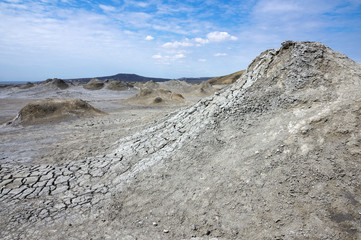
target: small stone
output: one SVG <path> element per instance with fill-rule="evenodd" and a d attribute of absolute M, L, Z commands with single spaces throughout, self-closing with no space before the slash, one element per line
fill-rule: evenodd
<path fill-rule="evenodd" d="M 73 172 L 78 170 L 81 169 L 79 166 L 70 166 L 69 165 L 68 170 Z"/>
<path fill-rule="evenodd" d="M 169 230 L 165 229 L 162 231 L 165 233 L 169 233 Z"/>
<path fill-rule="evenodd" d="M 152 222 L 153 226 L 158 226 L 157 222 L 153 222 L 153 224 Z"/>
<path fill-rule="evenodd" d="M 197 227 L 194 223 L 192 226 L 192 230 L 195 231 L 197 230 Z"/>

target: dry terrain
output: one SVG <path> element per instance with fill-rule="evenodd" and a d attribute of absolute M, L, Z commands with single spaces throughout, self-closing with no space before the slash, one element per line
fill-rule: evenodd
<path fill-rule="evenodd" d="M 109 114 L 46 125 L 21 127 L 5 126 L 1 129 L 1 150 L 3 154 L 0 171 L 0 215 L 0 235 L 2 239 L 227 239 L 361 239 L 361 66 L 344 55 L 336 52 L 320 43 L 286 41 L 278 50 L 267 50 L 259 55 L 237 81 L 212 95 L 186 107 L 118 107 L 121 100 L 136 95 L 136 90 L 126 90 L 127 97 L 117 92 L 111 94 L 107 88 L 89 91 L 80 86 L 71 86 L 60 91 L 45 91 L 48 97 L 79 98 L 79 91 L 92 106 Z M 16 96 L 28 99 L 42 91 L 43 87 L 33 86 L 14 93 L 2 93 L 3 99 Z M 12 111 L 2 104 L 5 119 Z M 12 99 L 14 106 L 19 104 L 18 99 Z"/>

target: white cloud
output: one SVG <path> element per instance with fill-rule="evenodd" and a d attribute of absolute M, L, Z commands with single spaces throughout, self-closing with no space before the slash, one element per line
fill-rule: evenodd
<path fill-rule="evenodd" d="M 190 47 L 194 45 L 189 39 L 186 39 L 180 42 L 178 41 L 168 42 L 164 44 L 163 45 L 164 48 L 171 48 L 186 47 Z"/>
<path fill-rule="evenodd" d="M 182 41 L 178 41 L 168 42 L 164 44 L 163 45 L 164 48 L 173 48 L 186 47 L 190 47 L 195 46 L 193 45 L 199 46 L 214 42 L 218 42 L 229 41 L 229 40 L 234 41 L 238 39 L 237 37 L 233 36 L 226 32 L 219 32 L 215 31 L 217 32 L 212 32 L 207 34 L 207 38 L 202 38 L 198 37 L 191 39 L 186 38 L 186 39 Z"/>
<path fill-rule="evenodd" d="M 216 32 L 212 32 L 208 34 L 207 35 L 207 39 L 211 42 L 220 42 L 230 40 L 234 41 L 238 39 L 237 37 L 231 35 L 227 32 L 222 32 L 214 31 Z"/>
<path fill-rule="evenodd" d="M 186 57 L 183 53 L 177 53 L 179 54 L 171 55 L 167 55 L 157 54 L 152 56 L 152 58 L 158 61 L 158 63 L 160 63 L 168 65 L 180 59 L 182 59 Z"/>
<path fill-rule="evenodd" d="M 136 4 L 137 6 L 145 8 L 145 7 L 149 6 L 149 3 L 145 2 L 137 2 Z"/>
<path fill-rule="evenodd" d="M 153 55 L 152 58 L 155 59 L 161 59 L 164 57 L 160 54 L 155 54 L 157 55 Z"/>
<path fill-rule="evenodd" d="M 205 44 L 209 43 L 209 40 L 207 39 L 200 38 L 196 38 L 193 40 L 197 43 L 201 44 Z"/>
<path fill-rule="evenodd" d="M 226 56 L 229 54 L 225 53 L 217 53 L 213 55 L 217 57 L 222 56 Z"/>
<path fill-rule="evenodd" d="M 185 58 L 185 55 L 181 53 L 180 54 L 176 54 L 174 57 L 174 59 L 178 59 Z"/>
<path fill-rule="evenodd" d="M 124 2 L 128 5 L 133 6 L 140 7 L 144 8 L 149 6 L 151 4 L 146 2 L 142 2 L 134 1 L 127 0 Z"/>
<path fill-rule="evenodd" d="M 150 40 L 154 40 L 154 37 L 150 35 L 146 36 L 145 40 L 152 41 Z"/>
<path fill-rule="evenodd" d="M 19 0 L 6 0 L 6 2 L 13 3 L 19 3 L 21 1 Z"/>
<path fill-rule="evenodd" d="M 206 62 L 207 60 L 203 58 L 198 59 L 199 62 Z"/>
<path fill-rule="evenodd" d="M 290 2 L 275 0 L 277 1 L 268 1 L 263 3 L 258 9 L 258 11 L 266 13 L 277 13 L 279 14 L 283 12 L 299 11 L 303 9 L 298 5 Z"/>
<path fill-rule="evenodd" d="M 107 12 L 116 11 L 116 8 L 115 7 L 101 4 L 99 4 L 99 7 L 104 11 L 109 11 Z"/>

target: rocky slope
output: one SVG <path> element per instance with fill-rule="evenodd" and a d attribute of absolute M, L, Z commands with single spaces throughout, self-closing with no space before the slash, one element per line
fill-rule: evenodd
<path fill-rule="evenodd" d="M 287 41 L 279 50 L 268 50 L 260 54 L 249 66 L 246 72 L 234 84 L 186 109 L 168 116 L 150 128 L 114 143 L 117 148 L 108 154 L 57 165 L 1 165 L 1 214 L 9 218 L 0 220 L 0 236 L 4 239 L 22 238 L 27 239 L 57 239 L 62 238 L 91 239 L 207 239 L 211 238 L 226 239 L 360 239 L 361 235 L 361 174 L 361 132 L 360 128 L 361 104 L 361 65 L 319 43 Z"/>

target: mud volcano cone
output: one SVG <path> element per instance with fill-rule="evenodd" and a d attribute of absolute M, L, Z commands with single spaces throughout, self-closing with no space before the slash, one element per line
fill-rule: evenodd
<path fill-rule="evenodd" d="M 101 110 L 96 109 L 86 102 L 80 99 L 67 99 L 69 100 L 53 98 L 49 98 L 47 99 L 39 100 L 31 102 L 21 109 L 17 117 L 14 119 L 13 124 L 17 124 L 28 125 L 49 123 L 56 122 L 84 117 L 94 116 L 104 114 Z"/>
<path fill-rule="evenodd" d="M 145 89 L 140 89 L 138 93 L 134 96 L 128 99 L 121 102 L 122 104 L 133 105 L 156 105 L 160 106 L 179 105 L 185 105 L 190 104 L 181 94 L 173 93 L 172 91 L 163 89 L 153 89 L 143 88 Z"/>
<path fill-rule="evenodd" d="M 100 81 L 102 80 L 97 79 L 93 79 L 88 82 L 88 83 L 83 86 L 85 89 L 92 90 L 99 90 L 103 88 L 104 86 L 104 82 Z"/>
<path fill-rule="evenodd" d="M 129 189 L 118 194 L 112 208 L 115 225 L 126 230 L 133 229 L 128 223 L 143 219 L 162 219 L 161 228 L 171 228 L 169 239 L 189 239 L 193 236 L 206 236 L 224 239 L 333 239 L 360 239 L 361 231 L 359 210 L 361 206 L 361 150 L 360 146 L 361 134 L 360 126 L 361 112 L 361 66 L 344 55 L 336 52 L 320 43 L 287 41 L 277 50 L 268 50 L 260 54 L 249 66 L 247 70 L 233 85 L 161 122 L 156 126 L 133 137 L 120 142 L 117 154 L 121 154 L 133 164 L 138 179 L 128 185 Z M 150 232 L 158 236 L 154 227 L 145 224 L 137 229 L 136 237 Z"/>

